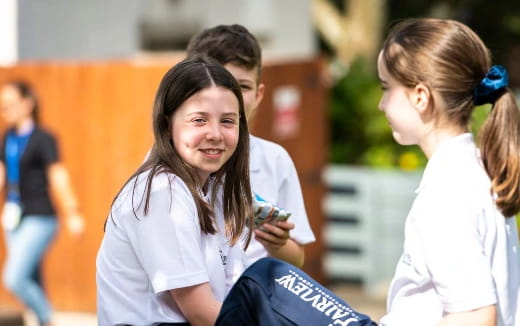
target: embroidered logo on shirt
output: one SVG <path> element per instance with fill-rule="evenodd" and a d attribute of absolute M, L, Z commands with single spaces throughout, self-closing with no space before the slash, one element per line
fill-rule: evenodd
<path fill-rule="evenodd" d="M 227 257 L 228 256 L 224 255 L 222 250 L 219 250 L 219 253 L 222 263 L 223 266 L 227 265 Z"/>
<path fill-rule="evenodd" d="M 405 254 L 402 255 L 401 260 L 403 263 L 409 266 L 413 265 L 412 264 L 412 261 L 410 255 L 405 253 Z"/>

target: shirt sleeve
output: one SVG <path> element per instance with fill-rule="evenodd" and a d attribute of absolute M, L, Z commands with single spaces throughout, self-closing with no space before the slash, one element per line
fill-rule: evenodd
<path fill-rule="evenodd" d="M 429 203 L 425 202 L 418 218 L 412 222 L 423 253 L 428 274 L 429 273 L 435 289 L 446 312 L 457 312 L 470 310 L 497 303 L 492 273 L 490 258 L 485 253 L 483 236 L 479 230 L 479 224 L 483 217 L 484 212 L 470 202 L 468 198 L 464 199 L 461 195 L 445 189 L 431 192 L 423 197 L 429 199 Z M 433 197 L 436 201 L 432 202 Z"/>
<path fill-rule="evenodd" d="M 191 194 L 185 185 L 177 178 L 173 178 L 170 190 L 170 182 L 165 186 L 151 192 L 148 215 L 141 217 L 137 223 L 130 224 L 133 244 L 137 256 L 142 266 L 149 278 L 155 293 L 182 287 L 190 286 L 203 283 L 209 280 L 205 265 L 205 260 L 201 243 L 201 233 L 196 206 Z"/>
<path fill-rule="evenodd" d="M 289 220 L 295 224 L 295 228 L 291 232 L 291 238 L 295 239 L 297 242 L 304 245 L 315 241 L 315 237 L 311 228 L 309 222 L 304 203 L 301 187 L 296 169 L 293 162 L 288 153 L 285 150 L 281 152 L 279 166 L 284 172 L 278 191 L 279 194 L 277 206 L 291 213 Z"/>

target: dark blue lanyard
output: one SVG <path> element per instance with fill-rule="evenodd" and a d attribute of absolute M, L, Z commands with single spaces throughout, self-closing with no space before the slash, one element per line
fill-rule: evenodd
<path fill-rule="evenodd" d="M 33 130 L 32 129 L 28 132 L 21 135 L 17 135 L 14 129 L 7 133 L 5 152 L 7 175 L 7 200 L 13 202 L 20 203 L 19 180 L 20 182 L 20 168 L 19 170 L 20 159 L 25 149 Z"/>

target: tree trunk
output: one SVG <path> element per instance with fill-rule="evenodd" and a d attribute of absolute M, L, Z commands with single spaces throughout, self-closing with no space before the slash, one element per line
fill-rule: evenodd
<path fill-rule="evenodd" d="M 346 13 L 341 13 L 327 0 L 312 0 L 312 12 L 314 23 L 326 42 L 333 48 L 337 56 L 344 64 L 349 65 L 352 61 L 361 56 L 374 62 L 381 44 L 383 25 L 386 19 L 384 0 L 345 0 Z"/>

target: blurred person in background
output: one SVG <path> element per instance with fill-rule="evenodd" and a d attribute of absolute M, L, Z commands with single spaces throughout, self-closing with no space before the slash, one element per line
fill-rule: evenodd
<path fill-rule="evenodd" d="M 67 228 L 74 234 L 81 234 L 84 223 L 78 211 L 78 204 L 72 189 L 68 172 L 60 161 L 58 146 L 55 137 L 39 125 L 38 116 L 38 100 L 32 88 L 25 81 L 9 81 L 0 90 L 0 114 L 8 128 L 3 137 L 0 148 L 0 189 L 5 193 L 5 200 L 1 218 L 6 243 L 7 255 L 3 271 L 3 282 L 6 288 L 22 300 L 25 305 L 35 313 L 40 325 L 51 325 L 52 309 L 44 290 L 40 274 L 42 258 L 55 236 L 58 225 L 55 206 L 52 201 L 54 197 L 63 211 Z"/>
<path fill-rule="evenodd" d="M 254 230 L 254 236 L 249 247 L 246 252 L 246 267 L 260 258 L 269 256 L 281 259 L 294 265 L 300 267 L 304 264 L 304 245 L 314 242 L 315 238 L 310 226 L 305 207 L 301 188 L 296 169 L 291 158 L 285 149 L 279 145 L 261 138 L 250 135 L 250 168 L 251 188 L 255 195 L 274 207 L 285 211 L 291 214 L 288 221 L 278 221 L 274 223 L 265 223 Z M 257 39 L 243 25 L 220 25 L 206 29 L 192 37 L 187 47 L 187 53 L 188 57 L 201 54 L 214 58 L 226 68 L 235 78 L 239 83 L 244 101 L 246 118 L 250 124 L 253 120 L 259 105 L 263 98 L 265 86 L 260 80 L 262 68 L 262 61 L 261 48 Z"/>

